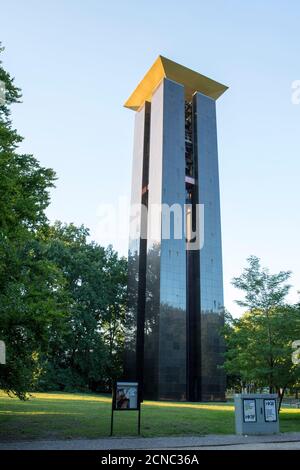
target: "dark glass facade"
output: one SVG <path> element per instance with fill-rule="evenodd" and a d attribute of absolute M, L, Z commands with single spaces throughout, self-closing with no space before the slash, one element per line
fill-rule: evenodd
<path fill-rule="evenodd" d="M 220 333 L 223 322 L 223 297 L 220 205 L 215 100 L 198 92 L 187 102 L 184 85 L 164 77 L 152 93 L 151 102 L 147 102 L 136 112 L 132 182 L 132 205 L 142 204 L 149 210 L 132 216 L 136 221 L 129 245 L 128 310 L 126 328 L 126 347 L 124 371 L 124 378 L 138 380 L 142 385 L 143 397 L 149 399 L 202 401 L 224 400 L 225 380 L 222 365 L 224 348 Z M 191 249 L 190 230 L 196 231 L 196 207 L 199 203 L 204 205 L 204 225 L 199 228 L 204 237 L 203 247 L 199 242 L 201 234 L 196 234 L 199 247 Z M 168 211 L 160 211 L 163 205 Z M 181 236 L 176 232 L 181 227 Z"/>
<path fill-rule="evenodd" d="M 145 377 L 144 384 L 145 396 L 153 398 L 168 399 L 186 398 L 186 267 L 185 238 L 175 239 L 174 224 L 170 223 L 170 235 L 167 239 L 160 236 L 166 229 L 167 220 L 162 216 L 155 217 L 155 213 L 152 209 L 162 204 L 171 208 L 175 203 L 184 208 L 185 200 L 184 117 L 184 87 L 169 80 L 164 79 L 154 93 L 151 102 L 150 147 L 149 170 L 149 199 L 147 251 L 146 288 L 145 330 L 145 352 L 144 371 Z M 181 220 L 182 229 L 185 220 Z"/>
<path fill-rule="evenodd" d="M 224 306 L 223 293 L 222 258 L 221 233 L 220 204 L 216 118 L 216 101 L 200 93 L 195 93 L 194 101 L 195 130 L 194 134 L 197 158 L 197 182 L 199 203 L 204 205 L 204 241 L 203 246 L 199 252 L 200 304 L 200 350 L 199 355 L 201 359 L 200 366 L 197 374 L 200 379 L 200 392 L 198 396 L 204 401 L 224 399 L 225 389 L 225 375 L 223 370 L 219 367 L 223 362 L 224 345 L 220 333 L 224 319 L 223 304 Z"/>

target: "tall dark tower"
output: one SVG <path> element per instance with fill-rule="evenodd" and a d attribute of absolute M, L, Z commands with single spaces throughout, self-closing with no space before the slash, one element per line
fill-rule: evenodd
<path fill-rule="evenodd" d="M 220 333 L 224 320 L 220 207 L 216 118 L 216 99 L 226 91 L 227 87 L 159 55 L 159 57 L 124 105 L 135 112 L 135 123 L 131 207 L 143 206 L 146 210 L 132 212 L 132 220 L 135 230 L 131 233 L 129 247 L 128 310 L 126 326 L 126 347 L 124 373 L 126 378 L 137 380 L 142 384 L 144 397 L 150 399 L 167 399 L 197 401 L 223 400 L 225 395 L 225 377 L 222 368 L 224 348 Z"/>

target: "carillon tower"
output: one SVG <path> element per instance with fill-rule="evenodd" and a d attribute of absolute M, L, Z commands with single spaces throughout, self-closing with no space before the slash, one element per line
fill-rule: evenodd
<path fill-rule="evenodd" d="M 222 368 L 224 347 L 220 332 L 224 320 L 220 204 L 216 118 L 216 100 L 226 91 L 227 87 L 196 72 L 163 57 L 159 56 L 127 101 L 124 106 L 135 111 L 135 122 L 131 202 L 133 207 L 141 206 L 145 209 L 131 215 L 135 223 L 135 233 L 131 234 L 129 245 L 128 273 L 128 308 L 126 324 L 126 348 L 124 370 L 124 378 L 137 380 L 142 384 L 143 396 L 148 399 L 167 399 L 197 401 L 223 400 L 225 393 L 225 376 Z M 164 207 L 162 211 L 157 213 L 157 207 Z"/>

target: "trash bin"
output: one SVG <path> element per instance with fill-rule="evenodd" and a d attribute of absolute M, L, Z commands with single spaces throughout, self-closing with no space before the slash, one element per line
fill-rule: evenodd
<path fill-rule="evenodd" d="M 234 398 L 235 404 L 235 420 L 236 434 L 244 434 L 248 435 L 253 434 L 272 434 L 279 433 L 278 404 L 278 396 L 275 394 L 236 394 Z"/>

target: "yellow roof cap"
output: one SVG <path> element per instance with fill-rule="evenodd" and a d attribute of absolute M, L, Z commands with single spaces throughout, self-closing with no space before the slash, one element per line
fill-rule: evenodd
<path fill-rule="evenodd" d="M 145 101 L 151 101 L 152 94 L 163 78 L 167 78 L 183 85 L 185 89 L 185 97 L 189 102 L 195 92 L 199 92 L 214 99 L 218 98 L 229 88 L 203 75 L 162 56 L 159 56 L 152 66 L 125 103 L 124 106 L 135 111 L 139 109 L 143 105 Z"/>

